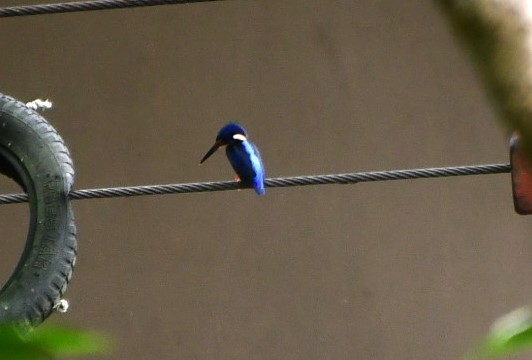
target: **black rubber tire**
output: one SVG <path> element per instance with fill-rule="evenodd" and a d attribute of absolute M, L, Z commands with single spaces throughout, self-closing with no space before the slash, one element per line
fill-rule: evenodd
<path fill-rule="evenodd" d="M 0 93 L 0 173 L 7 175 L 20 184 L 29 197 L 30 213 L 29 229 L 25 248 L 17 266 L 12 275 L 0 291 L 0 323 L 16 323 L 27 329 L 33 328 L 43 322 L 51 313 L 65 291 L 72 274 L 77 252 L 76 231 L 73 214 L 68 194 L 73 184 L 74 174 L 73 164 L 69 152 L 62 139 L 51 125 L 35 111 L 27 108 L 25 104 Z"/>

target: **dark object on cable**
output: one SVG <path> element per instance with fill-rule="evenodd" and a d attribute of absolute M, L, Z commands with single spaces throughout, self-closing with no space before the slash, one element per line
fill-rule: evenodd
<path fill-rule="evenodd" d="M 44 321 L 52 312 L 65 304 L 62 298 L 72 274 L 77 252 L 76 229 L 69 195 L 74 179 L 74 169 L 70 154 L 63 140 L 52 126 L 38 113 L 16 99 L 0 94 L 0 173 L 8 176 L 20 185 L 26 193 L 29 200 L 30 217 L 28 235 L 23 253 L 14 272 L 0 291 L 0 324 L 11 323 L 21 325 L 24 330 L 28 330 Z"/>
<path fill-rule="evenodd" d="M 510 141 L 510 157 L 512 169 L 511 173 L 512 181 L 512 188 L 515 211 L 522 215 L 532 214 L 532 163 L 524 149 L 520 135 L 516 131 L 513 135 Z"/>

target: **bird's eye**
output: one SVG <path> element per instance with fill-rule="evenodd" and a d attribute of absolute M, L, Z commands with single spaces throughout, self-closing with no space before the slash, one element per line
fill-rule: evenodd
<path fill-rule="evenodd" d="M 235 134 L 234 136 L 233 134 L 233 139 L 242 141 L 246 141 L 247 140 L 246 136 L 245 136 L 242 134 Z"/>

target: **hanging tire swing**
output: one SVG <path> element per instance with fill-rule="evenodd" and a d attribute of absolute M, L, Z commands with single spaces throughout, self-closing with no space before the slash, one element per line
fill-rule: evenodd
<path fill-rule="evenodd" d="M 21 257 L 13 273 L 0 291 L 0 324 L 15 323 L 27 328 L 32 328 L 42 323 L 60 303 L 73 271 L 77 250 L 76 231 L 72 209 L 68 196 L 74 181 L 74 168 L 69 152 L 62 139 L 53 127 L 39 114 L 14 98 L 0 94 L 0 173 L 10 177 L 21 186 L 28 195 L 30 210 L 30 218 L 27 240 Z"/>

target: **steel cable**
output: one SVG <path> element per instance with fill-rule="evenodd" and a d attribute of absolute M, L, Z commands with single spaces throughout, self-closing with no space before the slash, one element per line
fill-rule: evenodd
<path fill-rule="evenodd" d="M 417 169 L 382 171 L 321 175 L 273 178 L 267 179 L 265 183 L 267 188 L 302 186 L 334 184 L 355 184 L 361 182 L 366 182 L 413 179 L 494 174 L 509 173 L 511 169 L 511 164 L 489 164 L 481 165 Z M 105 188 L 76 190 L 70 193 L 69 197 L 74 200 L 151 195 L 162 195 L 180 193 L 193 193 L 243 189 L 237 181 L 220 181 L 218 182 L 184 183 L 180 184 L 154 185 Z M 10 194 L 8 195 L 0 195 L 0 204 L 6 204 L 27 202 L 29 197 L 25 194 Z"/>
<path fill-rule="evenodd" d="M 19 6 L 0 8 L 0 17 L 11 17 L 60 13 L 116 9 L 149 6 L 191 3 L 213 1 L 222 1 L 220 0 L 90 0 L 88 1 L 81 1 L 65 3 L 59 3 L 36 5 L 31 5 Z"/>

